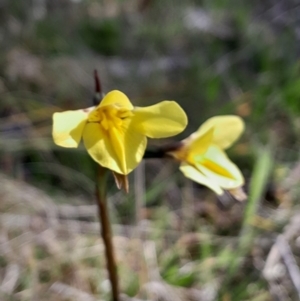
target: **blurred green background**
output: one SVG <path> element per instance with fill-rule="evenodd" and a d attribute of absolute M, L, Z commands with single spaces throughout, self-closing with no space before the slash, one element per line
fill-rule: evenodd
<path fill-rule="evenodd" d="M 300 16 L 300 2 L 291 0 L 242 1 L 236 0 L 185 0 L 102 0 L 3 0 L 0 5 L 0 292 L 2 300 L 108 300 L 109 293 L 102 242 L 98 237 L 98 227 L 94 204 L 94 188 L 95 166 L 82 147 L 75 149 L 61 149 L 53 144 L 51 136 L 51 120 L 53 112 L 91 106 L 94 91 L 93 70 L 98 69 L 104 91 L 120 89 L 138 106 L 150 105 L 165 99 L 176 100 L 187 112 L 189 124 L 185 132 L 169 140 L 148 142 L 153 146 L 184 138 L 197 129 L 208 117 L 235 113 L 246 121 L 246 132 L 229 152 L 229 156 L 239 166 L 246 178 L 245 190 L 249 193 L 248 202 L 240 203 L 227 194 L 218 198 L 206 188 L 184 179 L 175 161 L 149 160 L 130 176 L 130 192 L 127 196 L 114 187 L 113 179 L 109 180 L 110 202 L 123 300 L 201 300 L 205 301 L 276 300 L 299 300 L 300 293 L 293 282 L 299 280 L 299 196 L 298 185 L 300 178 L 299 148 L 300 112 L 300 66 L 299 62 Z M 270 249 L 279 254 L 270 256 Z M 292 259 L 292 267 L 287 264 Z"/>

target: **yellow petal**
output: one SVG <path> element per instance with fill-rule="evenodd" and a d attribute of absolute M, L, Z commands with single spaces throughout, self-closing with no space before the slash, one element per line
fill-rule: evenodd
<path fill-rule="evenodd" d="M 60 146 L 69 148 L 73 148 L 77 147 L 81 139 L 82 133 L 87 120 L 88 114 L 94 107 L 82 110 L 68 111 L 53 114 L 53 125 L 52 134 L 55 144 Z"/>
<path fill-rule="evenodd" d="M 244 179 L 240 171 L 236 165 L 230 161 L 225 152 L 215 145 L 211 145 L 204 156 L 204 157 L 196 166 L 209 180 L 215 183 L 224 189 L 231 189 L 239 187 L 244 184 Z"/>
<path fill-rule="evenodd" d="M 195 136 L 195 134 L 193 134 L 189 137 L 186 139 L 187 141 L 187 150 L 188 156 L 187 161 L 192 163 L 193 164 L 194 164 L 194 160 L 199 156 L 203 155 L 208 149 L 212 142 L 214 133 L 214 129 L 213 127 L 211 128 L 207 128 L 207 131 L 202 131 L 202 133 L 199 137 L 199 135 Z M 183 144 L 186 144 L 184 139 Z"/>
<path fill-rule="evenodd" d="M 219 195 L 223 195 L 223 191 L 221 187 L 216 182 L 212 181 L 208 178 L 202 173 L 199 170 L 192 166 L 185 163 L 182 163 L 180 167 L 180 169 L 186 177 L 198 183 L 208 187 L 209 188 Z"/>
<path fill-rule="evenodd" d="M 126 95 L 122 92 L 117 90 L 113 90 L 106 94 L 102 101 L 100 103 L 99 107 L 105 106 L 108 105 L 116 105 L 116 104 L 126 109 L 131 110 L 133 109 L 133 105 L 132 104 Z"/>
<path fill-rule="evenodd" d="M 218 145 L 221 149 L 226 149 L 229 147 L 237 140 L 244 130 L 244 123 L 242 119 L 238 116 L 232 115 L 227 115 L 223 116 L 219 116 L 213 117 L 209 119 L 204 123 L 200 127 L 196 133 L 201 136 L 205 132 L 210 128 L 214 127 L 215 131 L 214 132 L 213 143 Z"/>
<path fill-rule="evenodd" d="M 143 108 L 137 107 L 133 110 L 134 115 L 132 121 L 135 130 L 151 138 L 163 138 L 172 136 L 176 135 L 184 130 L 187 124 L 187 117 L 185 113 L 181 107 L 177 103 L 173 101 L 164 101 L 157 104 Z"/>
<path fill-rule="evenodd" d="M 117 155 L 114 150 L 107 134 L 98 123 L 88 123 L 85 127 L 83 134 L 83 138 L 84 144 L 88 152 L 95 161 L 99 163 L 99 164 L 112 170 L 119 170 L 119 167 Z"/>
<path fill-rule="evenodd" d="M 147 142 L 145 136 L 135 132 L 131 129 L 130 122 L 123 122 L 123 125 L 119 128 L 114 128 L 108 131 L 104 130 L 98 123 L 88 123 L 84 129 L 83 136 L 84 144 L 92 158 L 101 165 L 120 174 L 127 174 L 133 170 L 139 163 L 142 159 L 144 154 Z"/>

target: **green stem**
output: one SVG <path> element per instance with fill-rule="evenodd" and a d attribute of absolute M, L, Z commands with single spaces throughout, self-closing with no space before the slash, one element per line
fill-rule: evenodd
<path fill-rule="evenodd" d="M 114 250 L 112 240 L 112 235 L 111 226 L 107 204 L 107 183 L 108 169 L 98 166 L 97 174 L 96 197 L 98 208 L 99 220 L 101 224 L 101 234 L 104 242 L 105 248 L 105 252 L 107 263 L 107 268 L 111 285 L 112 293 L 112 301 L 119 301 L 119 290 L 117 270 L 114 254 Z"/>

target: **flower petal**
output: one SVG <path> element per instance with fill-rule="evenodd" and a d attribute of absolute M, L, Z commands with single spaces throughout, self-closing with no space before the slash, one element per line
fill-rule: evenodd
<path fill-rule="evenodd" d="M 196 167 L 210 180 L 218 185 L 224 189 L 231 189 L 239 187 L 244 184 L 244 179 L 240 171 L 236 165 L 231 162 L 223 150 L 215 145 L 211 145 L 201 161 L 196 164 Z"/>
<path fill-rule="evenodd" d="M 94 108 L 92 107 L 87 109 L 81 110 L 68 111 L 56 113 L 53 114 L 53 125 L 52 134 L 54 142 L 58 145 L 64 147 L 70 148 L 74 148 L 78 147 L 79 142 L 80 142 L 84 127 L 86 125 L 87 119 L 89 112 Z"/>
<path fill-rule="evenodd" d="M 202 156 L 208 149 L 212 142 L 214 133 L 214 127 L 210 128 L 207 128 L 207 132 L 203 131 L 202 132 L 201 136 L 193 134 L 185 140 L 187 140 L 187 149 L 188 147 L 187 154 L 187 161 L 193 164 L 195 160 L 198 156 Z M 183 144 L 185 143 L 183 140 Z"/>
<path fill-rule="evenodd" d="M 133 109 L 133 105 L 132 104 L 126 95 L 122 92 L 117 90 L 113 90 L 106 94 L 101 102 L 100 101 L 99 107 L 105 106 L 108 105 L 113 105 L 118 104 L 119 106 L 129 110 L 131 110 Z"/>
<path fill-rule="evenodd" d="M 186 177 L 209 188 L 215 192 L 216 194 L 221 195 L 223 194 L 223 190 L 222 189 L 216 182 L 212 181 L 208 178 L 196 168 L 188 164 L 184 163 L 182 163 L 180 167 L 180 169 Z"/>
<path fill-rule="evenodd" d="M 176 135 L 184 130 L 187 124 L 187 117 L 185 113 L 181 107 L 177 103 L 173 101 L 163 101 L 157 104 L 143 108 L 137 107 L 133 110 L 134 115 L 132 119 L 133 126 L 135 130 L 151 138 L 161 138 L 168 137 Z"/>
<path fill-rule="evenodd" d="M 197 135 L 202 135 L 202 133 L 207 131 L 208 128 L 214 127 L 215 129 L 214 134 L 213 143 L 219 146 L 220 148 L 225 149 L 229 148 L 233 143 L 237 140 L 244 130 L 244 123 L 242 119 L 238 116 L 232 115 L 226 115 L 224 116 L 219 116 L 213 117 L 209 119 L 201 125 L 197 132 L 196 131 Z"/>
<path fill-rule="evenodd" d="M 131 128 L 130 122 L 123 122 L 122 127 L 110 129 L 109 131 L 104 130 L 98 123 L 88 123 L 85 128 L 83 134 L 83 140 L 88 152 L 94 160 L 103 166 L 118 173 L 126 175 L 132 171 L 139 163 L 142 159 L 146 148 L 147 141 L 145 136 L 135 132 Z"/>
<path fill-rule="evenodd" d="M 98 123 L 88 123 L 85 127 L 83 134 L 83 138 L 84 144 L 88 152 L 95 161 L 99 163 L 99 164 L 112 170 L 119 170 L 119 165 L 117 162 L 118 159 L 107 134 Z"/>

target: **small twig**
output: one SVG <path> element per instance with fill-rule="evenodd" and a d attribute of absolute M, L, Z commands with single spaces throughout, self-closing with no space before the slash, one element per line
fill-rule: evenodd
<path fill-rule="evenodd" d="M 4 279 L 0 287 L 0 290 L 8 294 L 12 294 L 15 288 L 20 275 L 20 269 L 18 265 L 16 264 L 9 264 L 6 269 Z"/>
<path fill-rule="evenodd" d="M 139 230 L 140 223 L 142 220 L 142 210 L 145 203 L 145 163 L 142 161 L 138 167 L 136 168 L 134 176 L 134 190 L 136 207 L 136 213 L 135 211 L 136 217 L 136 224 Z M 140 231 L 138 231 L 138 238 L 140 238 Z"/>
<path fill-rule="evenodd" d="M 283 260 L 285 264 L 291 279 L 296 290 L 299 298 L 300 298 L 300 271 L 298 267 L 296 262 L 289 245 L 286 240 L 281 234 L 277 239 L 276 241 L 276 245 Z"/>
<path fill-rule="evenodd" d="M 147 272 L 143 255 L 140 251 L 143 247 L 143 241 L 145 238 L 145 232 L 143 224 L 143 216 L 142 211 L 145 204 L 145 162 L 142 161 L 135 171 L 134 176 L 134 190 L 136 209 L 135 216 L 136 214 L 136 231 L 137 243 L 139 244 L 136 256 L 137 257 L 137 261 L 139 268 L 138 272 L 140 287 L 144 285 L 147 281 Z"/>

